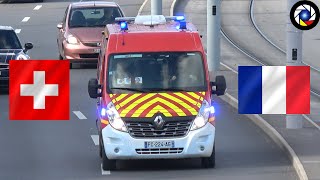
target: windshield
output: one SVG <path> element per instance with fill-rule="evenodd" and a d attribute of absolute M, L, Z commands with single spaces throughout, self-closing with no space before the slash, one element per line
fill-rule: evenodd
<path fill-rule="evenodd" d="M 109 61 L 109 66 L 108 86 L 107 90 L 111 93 L 126 93 L 149 92 L 166 92 L 170 91 L 174 92 L 185 91 L 206 91 L 206 85 L 204 67 L 201 54 L 192 52 L 188 53 L 182 52 L 177 52 L 175 53 L 151 53 L 129 54 L 125 54 L 111 55 Z"/>
<path fill-rule="evenodd" d="M 83 27 L 103 27 L 107 24 L 111 24 L 115 22 L 115 18 L 117 17 L 121 17 L 122 15 L 119 8 L 115 7 L 95 7 L 93 8 L 80 8 L 72 9 L 69 18 L 69 26 L 70 28 Z"/>
<path fill-rule="evenodd" d="M 20 42 L 17 36 L 13 30 L 0 30 L 0 49 L 22 49 Z"/>

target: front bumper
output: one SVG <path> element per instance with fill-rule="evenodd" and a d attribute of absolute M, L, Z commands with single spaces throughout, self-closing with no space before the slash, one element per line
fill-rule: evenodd
<path fill-rule="evenodd" d="M 85 64 L 90 63 L 97 63 L 97 62 L 99 55 L 100 47 L 92 47 L 86 46 L 80 43 L 79 45 L 74 45 L 64 42 L 64 48 L 63 50 L 64 54 L 64 58 L 70 60 L 70 62 L 75 63 Z"/>
<path fill-rule="evenodd" d="M 0 69 L 0 87 L 5 86 L 6 88 L 9 84 L 9 69 Z"/>
<path fill-rule="evenodd" d="M 110 159 L 170 159 L 187 158 L 208 157 L 212 154 L 213 146 L 215 139 L 215 128 L 212 124 L 208 123 L 204 127 L 197 130 L 191 131 L 184 137 L 174 138 L 134 138 L 127 133 L 119 131 L 114 129 L 109 125 L 102 130 L 102 135 L 106 156 Z M 144 141 L 174 141 L 175 145 L 175 148 L 183 148 L 182 152 L 178 153 L 169 153 L 161 152 L 161 150 L 159 154 L 138 154 L 137 151 L 138 150 L 144 149 Z M 205 147 L 201 151 L 201 147 Z"/>

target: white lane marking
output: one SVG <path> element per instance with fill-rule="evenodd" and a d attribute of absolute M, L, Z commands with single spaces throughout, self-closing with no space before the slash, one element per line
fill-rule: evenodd
<path fill-rule="evenodd" d="M 35 6 L 36 7 L 32 10 L 39 10 L 42 6 L 43 5 L 39 5 Z"/>
<path fill-rule="evenodd" d="M 83 119 L 87 119 L 86 116 L 79 111 L 73 111 L 73 112 L 78 118 L 82 120 Z"/>
<path fill-rule="evenodd" d="M 111 173 L 111 171 L 107 171 L 103 170 L 102 165 L 101 163 L 101 174 L 104 175 L 110 175 Z"/>
<path fill-rule="evenodd" d="M 95 145 L 98 146 L 99 144 L 99 135 L 91 135 L 91 137 Z"/>
<path fill-rule="evenodd" d="M 22 21 L 22 22 L 26 22 L 31 18 L 29 17 L 24 17 Z"/>
<path fill-rule="evenodd" d="M 17 33 L 17 34 L 21 32 L 21 29 L 15 29 L 15 33 Z"/>
<path fill-rule="evenodd" d="M 320 126 L 317 124 L 307 116 L 305 115 L 301 115 L 307 120 L 319 130 L 320 130 Z"/>
<path fill-rule="evenodd" d="M 145 0 L 139 9 L 138 14 L 139 15 L 142 13 L 143 9 L 149 0 Z"/>

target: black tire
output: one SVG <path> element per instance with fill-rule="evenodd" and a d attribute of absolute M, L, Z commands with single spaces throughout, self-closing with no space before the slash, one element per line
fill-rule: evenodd
<path fill-rule="evenodd" d="M 102 143 L 101 148 L 102 146 L 101 150 L 102 148 L 102 169 L 106 171 L 115 170 L 116 168 L 116 160 L 112 160 L 108 159 L 105 153 L 104 147 Z"/>
<path fill-rule="evenodd" d="M 202 167 L 205 168 L 215 168 L 215 146 L 214 144 L 212 153 L 210 157 L 203 158 L 201 159 L 202 163 Z"/>
<path fill-rule="evenodd" d="M 63 58 L 59 53 L 59 60 L 63 60 Z"/>
<path fill-rule="evenodd" d="M 101 134 L 99 134 L 99 155 L 101 159 L 102 157 L 102 153 L 103 155 L 102 151 L 103 153 L 102 146 L 102 141 Z"/>
<path fill-rule="evenodd" d="M 70 69 L 72 69 L 72 63 L 70 61 Z"/>

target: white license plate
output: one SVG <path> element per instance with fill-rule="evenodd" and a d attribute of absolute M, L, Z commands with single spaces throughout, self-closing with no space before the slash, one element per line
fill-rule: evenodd
<path fill-rule="evenodd" d="M 147 148 L 174 148 L 175 146 L 175 145 L 174 141 L 148 141 L 144 143 L 146 149 Z"/>
<path fill-rule="evenodd" d="M 94 49 L 94 53 L 100 53 L 100 49 Z"/>

